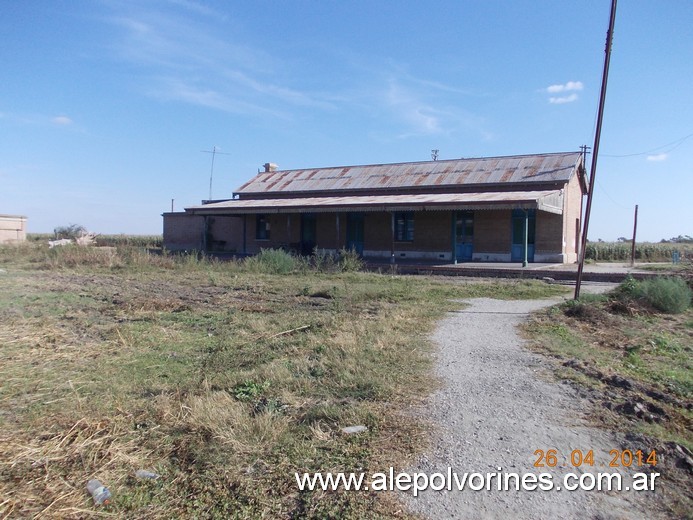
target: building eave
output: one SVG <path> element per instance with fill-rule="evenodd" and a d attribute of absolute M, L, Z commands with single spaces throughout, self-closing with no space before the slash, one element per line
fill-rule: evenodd
<path fill-rule="evenodd" d="M 377 195 L 285 198 L 263 199 L 237 199 L 215 204 L 208 204 L 186 208 L 186 213 L 198 215 L 235 215 L 285 213 L 307 213 L 370 212 L 468 210 L 533 209 L 562 215 L 563 189 L 560 190 L 544 190 L 509 192 L 443 193 L 430 194 Z"/>

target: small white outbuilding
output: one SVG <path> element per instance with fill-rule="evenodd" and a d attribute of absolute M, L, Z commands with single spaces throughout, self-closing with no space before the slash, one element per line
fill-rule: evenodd
<path fill-rule="evenodd" d="M 23 216 L 0 214 L 0 244 L 5 244 L 22 242 L 26 240 L 26 225 L 27 217 Z"/>

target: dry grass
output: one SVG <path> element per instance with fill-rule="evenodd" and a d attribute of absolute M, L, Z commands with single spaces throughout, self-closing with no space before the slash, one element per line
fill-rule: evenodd
<path fill-rule="evenodd" d="M 248 272 L 238 263 L 223 264 L 195 258 L 155 257 L 134 251 L 107 253 L 76 249 L 53 254 L 36 247 L 0 249 L 2 292 L 0 296 L 0 364 L 3 368 L 0 397 L 0 518 L 83 518 L 103 516 L 141 518 L 252 518 L 333 517 L 350 518 L 406 516 L 391 496 L 362 493 L 298 493 L 292 476 L 295 471 L 382 471 L 389 466 L 402 467 L 423 445 L 425 426 L 400 411 L 410 403 L 424 398 L 437 383 L 431 378 L 428 335 L 437 317 L 459 305 L 450 301 L 472 295 L 544 296 L 560 289 L 543 284 L 474 284 L 361 273 L 322 274 L 307 271 L 284 276 Z M 113 492 L 112 504 L 97 509 L 84 488 L 89 478 L 100 478 Z M 353 437 L 341 434 L 342 426 L 365 424 L 369 431 Z M 151 469 L 163 477 L 155 481 L 135 479 L 136 469 Z"/>
<path fill-rule="evenodd" d="M 130 422 L 123 417 L 95 419 L 81 418 L 72 423 L 57 423 L 35 436 L 21 436 L 15 431 L 5 431 L 0 438 L 0 458 L 3 478 L 0 482 L 0 496 L 4 497 L 2 513 L 4 517 L 61 518 L 81 518 L 93 516 L 105 516 L 109 514 L 90 508 L 85 498 L 85 482 L 91 478 L 98 478 L 109 483 L 110 487 L 116 494 L 135 469 L 148 466 L 151 461 L 152 450 L 143 450 L 139 440 L 132 435 Z M 22 486 L 15 485 L 18 480 Z"/>

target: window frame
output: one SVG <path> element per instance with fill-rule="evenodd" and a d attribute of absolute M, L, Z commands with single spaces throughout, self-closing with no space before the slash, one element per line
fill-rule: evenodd
<path fill-rule="evenodd" d="M 394 212 L 393 216 L 394 222 L 394 236 L 393 238 L 395 242 L 404 242 L 409 243 L 414 242 L 414 211 L 400 211 L 398 212 Z M 401 226 L 399 225 L 401 220 Z"/>

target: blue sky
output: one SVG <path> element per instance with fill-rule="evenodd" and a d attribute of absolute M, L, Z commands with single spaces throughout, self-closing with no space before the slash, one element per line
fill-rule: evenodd
<path fill-rule="evenodd" d="M 50 232 L 54 227 L 76 222 L 97 233 L 162 233 L 161 212 L 168 211 L 174 198 L 176 211 L 208 197 L 212 146 L 225 154 L 215 156 L 213 198 L 226 198 L 268 161 L 292 168 L 429 160 L 432 148 L 440 150 L 439 159 L 570 151 L 593 142 L 610 0 L 559 1 L 551 0 L 330 1 L 78 0 L 4 0 L 1 14 L 0 79 L 0 213 L 28 215 L 30 232 Z M 618 9 L 590 235 L 591 240 L 631 236 L 634 204 L 639 204 L 639 239 L 653 241 L 693 232 L 693 38 L 693 1 L 621 0 Z"/>

